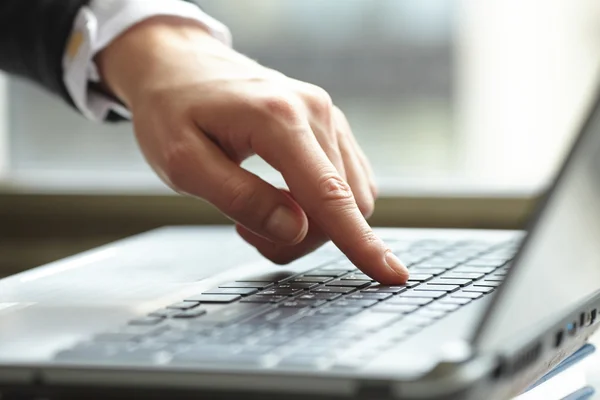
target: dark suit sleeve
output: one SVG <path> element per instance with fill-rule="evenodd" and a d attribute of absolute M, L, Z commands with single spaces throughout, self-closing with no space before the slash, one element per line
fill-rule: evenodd
<path fill-rule="evenodd" d="M 0 0 L 0 68 L 6 72 L 27 78 L 39 84 L 70 102 L 70 98 L 63 82 L 62 59 L 66 44 L 72 29 L 73 22 L 80 8 L 88 4 L 90 0 Z"/>
<path fill-rule="evenodd" d="M 39 84 L 51 92 L 62 97 L 66 101 L 73 106 L 71 99 L 64 84 L 62 62 L 65 47 L 72 30 L 74 21 L 80 8 L 89 4 L 90 0 L 0 0 L 0 70 L 29 79 Z M 120 119 L 115 115 L 111 115 L 108 120 L 116 120 Z"/>

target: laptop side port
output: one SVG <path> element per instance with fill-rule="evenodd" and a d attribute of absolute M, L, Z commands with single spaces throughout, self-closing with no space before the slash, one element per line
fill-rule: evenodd
<path fill-rule="evenodd" d="M 569 336 L 573 336 L 576 334 L 577 330 L 577 322 L 575 321 L 566 325 L 566 331 Z"/>
<path fill-rule="evenodd" d="M 597 309 L 593 309 L 590 314 L 590 325 L 592 325 L 596 322 L 597 318 Z"/>
<path fill-rule="evenodd" d="M 560 347 L 562 344 L 564 340 L 564 332 L 565 331 L 561 330 L 560 331 L 556 333 L 555 339 L 555 343 L 554 344 L 556 348 Z"/>
<path fill-rule="evenodd" d="M 580 327 L 584 327 L 588 324 L 586 324 L 587 320 L 587 314 L 586 312 L 582 312 L 580 315 L 580 319 L 579 324 Z"/>
<path fill-rule="evenodd" d="M 511 374 L 515 374 L 524 369 L 538 360 L 542 350 L 542 343 L 536 343 L 526 350 L 519 354 L 510 362 L 509 369 Z"/>

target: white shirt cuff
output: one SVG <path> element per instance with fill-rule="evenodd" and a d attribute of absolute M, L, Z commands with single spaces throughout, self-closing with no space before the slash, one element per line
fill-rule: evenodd
<path fill-rule="evenodd" d="M 111 110 L 126 118 L 130 118 L 130 113 L 125 107 L 105 95 L 90 88 L 89 82 L 99 82 L 99 75 L 94 60 L 95 55 L 110 44 L 113 40 L 132 26 L 154 16 L 162 15 L 180 17 L 197 21 L 201 24 L 217 39 L 231 47 L 231 34 L 227 27 L 205 13 L 193 4 L 178 0 L 92 0 L 89 6 L 81 8 L 75 20 L 72 33 L 67 45 L 63 59 L 63 79 L 68 92 L 77 108 L 89 119 L 96 121 L 103 121 Z"/>

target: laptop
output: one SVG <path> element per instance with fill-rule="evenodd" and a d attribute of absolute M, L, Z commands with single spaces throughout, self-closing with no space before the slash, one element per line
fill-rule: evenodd
<path fill-rule="evenodd" d="M 317 399 L 322 398 L 383 399 L 505 399 L 517 395 L 583 345 L 599 326 L 600 292 L 600 94 L 582 124 L 581 133 L 555 182 L 526 232 L 481 230 L 377 229 L 393 250 L 409 267 L 411 278 L 405 286 L 381 286 L 356 269 L 332 244 L 287 266 L 275 266 L 256 254 L 235 235 L 232 228 L 168 227 L 133 237 L 51 264 L 0 280 L 0 399 L 40 398 L 49 399 L 94 398 L 128 399 L 135 396 L 154 399 L 195 398 Z"/>

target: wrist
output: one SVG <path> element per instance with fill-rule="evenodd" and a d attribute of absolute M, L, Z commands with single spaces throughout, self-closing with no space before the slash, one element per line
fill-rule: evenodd
<path fill-rule="evenodd" d="M 101 79 L 104 90 L 118 99 L 131 109 L 135 98 L 142 92 L 147 82 L 152 83 L 153 77 L 158 77 L 168 64 L 174 62 L 173 57 L 185 57 L 186 51 L 186 45 L 193 41 L 217 42 L 203 25 L 195 21 L 177 17 L 163 16 L 157 16 L 139 23 L 122 34 L 103 50 L 97 54 L 95 59 Z"/>

